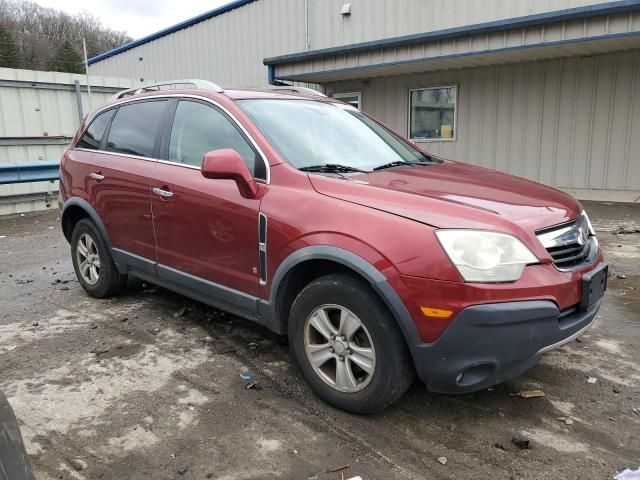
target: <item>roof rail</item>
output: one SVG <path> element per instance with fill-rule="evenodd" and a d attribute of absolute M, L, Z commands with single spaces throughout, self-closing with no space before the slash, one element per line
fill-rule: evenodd
<path fill-rule="evenodd" d="M 311 96 L 319 96 L 326 97 L 326 95 L 316 90 L 310 88 L 297 86 L 293 85 L 266 85 L 268 86 L 246 89 L 249 90 L 261 91 L 274 92 L 290 92 L 303 94 Z"/>
<path fill-rule="evenodd" d="M 198 79 L 183 79 L 181 80 L 175 80 L 155 83 L 139 87 L 123 90 L 112 97 L 112 99 L 117 99 L 142 93 L 161 90 L 160 87 L 167 86 L 192 85 L 197 89 L 211 90 L 218 93 L 223 92 L 223 89 L 218 85 L 210 81 Z"/>

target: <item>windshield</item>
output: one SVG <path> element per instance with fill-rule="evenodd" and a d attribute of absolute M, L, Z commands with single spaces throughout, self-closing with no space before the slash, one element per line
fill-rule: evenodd
<path fill-rule="evenodd" d="M 350 167 L 356 170 L 371 171 L 378 167 L 401 162 L 405 163 L 426 162 L 430 160 L 429 156 L 412 147 L 394 134 L 351 106 L 337 103 L 327 103 L 309 100 L 252 99 L 237 102 L 285 160 L 298 169 L 327 165 L 332 166 Z"/>

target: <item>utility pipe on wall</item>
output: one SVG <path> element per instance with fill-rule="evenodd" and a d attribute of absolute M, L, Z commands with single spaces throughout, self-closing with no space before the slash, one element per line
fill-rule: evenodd
<path fill-rule="evenodd" d="M 304 4 L 305 26 L 305 34 L 304 47 L 305 51 L 309 51 L 310 47 L 309 32 L 309 0 L 304 0 Z"/>

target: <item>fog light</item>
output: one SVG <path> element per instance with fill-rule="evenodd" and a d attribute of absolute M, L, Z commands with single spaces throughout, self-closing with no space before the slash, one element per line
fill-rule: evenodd
<path fill-rule="evenodd" d="M 461 371 L 456 378 L 456 383 L 461 383 L 463 379 L 464 375 L 464 371 Z"/>

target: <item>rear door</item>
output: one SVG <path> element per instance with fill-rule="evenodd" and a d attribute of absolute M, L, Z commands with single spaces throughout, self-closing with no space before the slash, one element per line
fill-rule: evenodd
<path fill-rule="evenodd" d="M 157 161 L 159 145 L 165 110 L 168 103 L 167 98 L 126 103 L 119 106 L 114 115 L 101 149 L 94 154 L 91 173 L 92 179 L 90 197 L 108 232 L 116 254 L 128 253 L 129 262 L 135 262 L 135 257 L 141 257 L 135 266 L 146 271 L 153 272 L 153 264 L 156 260 L 156 246 L 151 215 L 150 194 L 150 178 Z"/>
<path fill-rule="evenodd" d="M 110 109 L 97 114 L 88 127 L 84 131 L 74 148 L 68 150 L 64 155 L 61 163 L 60 182 L 60 191 L 63 195 L 65 200 L 70 197 L 79 197 L 90 202 L 88 187 L 93 185 L 93 179 L 89 176 L 92 172 L 92 163 L 95 152 L 100 149 L 107 129 L 115 112 L 115 109 Z"/>
<path fill-rule="evenodd" d="M 175 115 L 166 127 L 163 154 L 166 160 L 159 162 L 152 178 L 152 204 L 158 251 L 158 274 L 166 280 L 176 283 L 188 282 L 191 288 L 210 295 L 212 286 L 206 281 L 257 297 L 260 292 L 258 266 L 258 217 L 260 192 L 256 198 L 248 199 L 243 197 L 234 181 L 207 179 L 201 175 L 201 164 L 205 152 L 225 148 L 232 148 L 242 156 L 258 182 L 266 177 L 266 168 L 262 158 L 245 135 L 225 112 L 209 103 L 195 100 L 181 100 L 174 105 Z"/>

